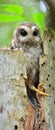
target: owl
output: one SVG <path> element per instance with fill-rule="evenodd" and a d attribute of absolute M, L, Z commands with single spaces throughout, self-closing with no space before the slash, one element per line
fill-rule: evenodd
<path fill-rule="evenodd" d="M 43 55 L 43 50 L 42 41 L 39 28 L 36 24 L 27 22 L 25 22 L 23 23 L 17 27 L 13 34 L 12 44 L 11 46 L 11 50 L 17 48 L 22 48 L 22 50 L 23 50 L 26 57 L 26 61 L 27 65 L 26 67 L 27 71 L 27 78 L 25 82 L 26 83 L 27 95 L 29 99 L 30 102 L 34 108 L 37 108 L 35 107 L 40 106 L 38 99 L 36 95 L 37 95 L 36 92 L 40 94 L 46 95 L 38 90 L 39 76 L 39 58 L 42 53 Z"/>

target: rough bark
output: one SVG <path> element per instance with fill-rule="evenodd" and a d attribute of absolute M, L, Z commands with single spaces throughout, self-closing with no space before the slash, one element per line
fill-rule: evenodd
<path fill-rule="evenodd" d="M 41 56 L 40 59 L 40 82 L 42 82 L 44 86 L 45 90 L 45 92 L 49 94 L 49 97 L 45 97 L 44 102 L 44 108 L 45 116 L 46 130 L 55 130 L 55 39 L 53 35 L 50 30 L 46 32 L 45 31 L 43 43 L 44 51 L 44 56 Z"/>
<path fill-rule="evenodd" d="M 15 51 L 11 52 L 11 51 L 7 49 L 8 50 L 4 49 L 0 49 L 0 130 L 23 130 L 23 125 L 25 116 L 26 104 L 27 100 L 26 99 L 26 95 L 25 82 L 24 78 L 27 78 L 26 71 L 26 62 L 25 57 L 22 51 Z"/>

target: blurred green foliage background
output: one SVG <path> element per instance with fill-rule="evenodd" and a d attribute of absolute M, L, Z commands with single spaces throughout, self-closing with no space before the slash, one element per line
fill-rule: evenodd
<path fill-rule="evenodd" d="M 46 25 L 45 21 L 47 13 L 47 9 L 46 7 L 41 0 L 9 0 L 3 1 L 5 0 L 0 0 L 0 47 L 8 46 L 9 47 L 11 43 L 12 37 L 13 32 L 14 30 L 20 23 L 25 22 L 33 22 L 35 23 L 40 27 L 41 33 L 42 34 L 46 27 Z"/>

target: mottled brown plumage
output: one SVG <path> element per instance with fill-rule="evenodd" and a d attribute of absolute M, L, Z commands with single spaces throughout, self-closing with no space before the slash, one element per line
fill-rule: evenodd
<path fill-rule="evenodd" d="M 18 48 L 22 48 L 26 57 L 27 67 L 27 73 L 28 79 L 26 81 L 27 93 L 30 100 L 30 101 L 34 107 L 38 106 L 39 104 L 38 100 L 36 96 L 36 92 L 34 91 L 38 91 L 38 93 L 40 92 L 36 89 L 34 88 L 37 87 L 38 86 L 39 80 L 39 56 L 43 53 L 42 42 L 40 34 L 40 31 L 37 25 L 34 25 L 36 24 L 25 22 L 27 23 L 23 23 L 19 26 L 17 28 L 14 32 L 12 42 L 11 49 Z M 35 87 L 34 86 L 35 84 Z"/>

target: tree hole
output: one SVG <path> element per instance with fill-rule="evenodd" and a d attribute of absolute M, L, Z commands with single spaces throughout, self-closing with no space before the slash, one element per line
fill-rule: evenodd
<path fill-rule="evenodd" d="M 44 62 L 41 64 L 42 68 L 45 64 L 45 62 Z"/>
<path fill-rule="evenodd" d="M 15 127 L 15 130 L 19 129 L 18 128 L 18 126 L 17 125 L 13 126 Z"/>
<path fill-rule="evenodd" d="M 49 84 L 49 87 L 51 87 L 51 84 Z"/>
<path fill-rule="evenodd" d="M 50 74 L 48 74 L 48 77 L 50 77 Z"/>
<path fill-rule="evenodd" d="M 51 42 L 51 39 L 49 39 L 49 42 Z"/>
<path fill-rule="evenodd" d="M 48 81 L 48 77 L 47 76 L 46 81 Z"/>
<path fill-rule="evenodd" d="M 55 100 L 54 103 L 55 105 Z"/>

